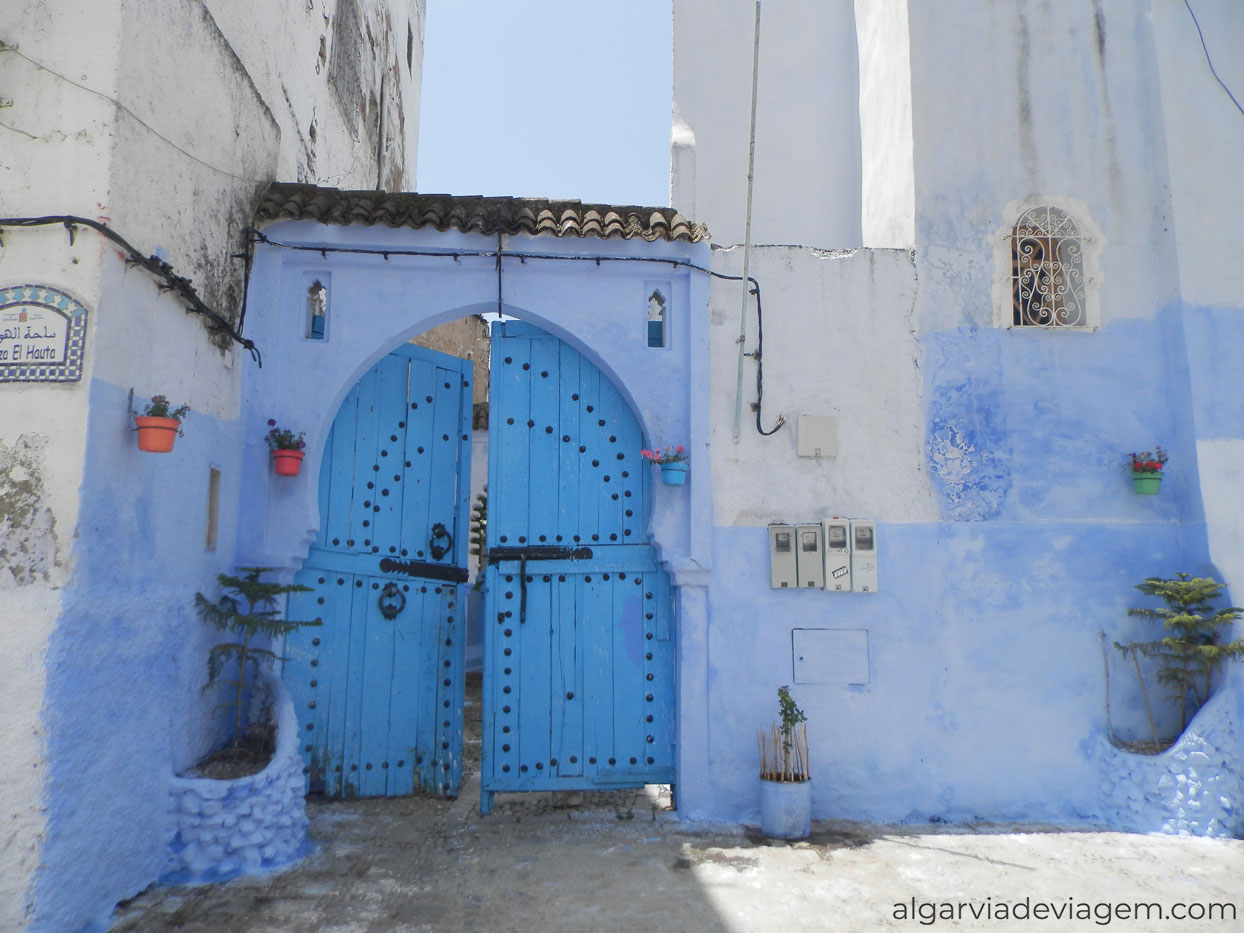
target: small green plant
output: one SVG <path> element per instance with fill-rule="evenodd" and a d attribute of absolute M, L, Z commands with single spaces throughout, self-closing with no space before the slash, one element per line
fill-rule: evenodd
<path fill-rule="evenodd" d="M 185 404 L 174 407 L 165 395 L 154 395 L 144 408 L 143 416 L 170 419 L 180 422 L 190 410 L 189 406 Z"/>
<path fill-rule="evenodd" d="M 241 749 L 250 729 L 247 701 L 253 691 L 253 678 L 259 674 L 262 665 L 284 660 L 264 645 L 267 641 L 304 627 L 321 625 L 321 620 L 293 621 L 279 618 L 278 598 L 290 593 L 312 591 L 310 587 L 297 584 L 281 584 L 260 579 L 272 568 L 242 567 L 239 576 L 219 574 L 216 581 L 225 592 L 214 602 L 196 592 L 195 604 L 201 618 L 218 630 L 232 633 L 238 640 L 217 644 L 208 654 L 208 677 L 204 693 L 220 682 L 231 689 L 232 699 L 226 706 L 233 709 L 232 734 L 228 748 L 236 752 Z M 236 662 L 236 679 L 221 680 L 222 674 L 230 661 Z"/>
<path fill-rule="evenodd" d="M 1209 697 L 1212 675 L 1227 661 L 1244 657 L 1244 637 L 1222 644 L 1220 631 L 1244 615 L 1244 609 L 1231 606 L 1216 609 L 1209 602 L 1219 597 L 1226 584 L 1209 578 L 1193 577 L 1186 573 L 1177 573 L 1174 578 L 1150 577 L 1135 587 L 1147 595 L 1159 597 L 1167 604 L 1165 608 L 1128 608 L 1128 614 L 1162 621 L 1165 634 L 1163 638 L 1141 642 L 1115 643 L 1116 648 L 1135 662 L 1138 655 L 1156 660 L 1158 680 L 1169 688 L 1168 696 L 1180 708 L 1180 732 Z M 1154 740 L 1158 738 L 1143 677 L 1140 684 Z"/>
<path fill-rule="evenodd" d="M 684 446 L 667 446 L 663 448 L 645 449 L 640 451 L 642 457 L 652 463 L 658 465 L 676 462 L 685 462 L 687 458 Z"/>
<path fill-rule="evenodd" d="M 1131 452 L 1129 456 L 1131 470 L 1135 473 L 1160 473 L 1169 459 L 1168 454 L 1159 444 L 1151 451 Z"/>
<path fill-rule="evenodd" d="M 785 782 L 804 781 L 810 779 L 808 748 L 806 733 L 806 717 L 790 695 L 788 685 L 778 688 L 780 722 L 772 722 L 768 731 L 758 730 L 757 734 L 760 757 L 760 776 L 762 780 Z"/>
<path fill-rule="evenodd" d="M 305 432 L 295 432 L 290 429 L 278 427 L 275 419 L 268 419 L 269 430 L 265 436 L 265 441 L 271 450 L 301 450 L 305 448 Z"/>

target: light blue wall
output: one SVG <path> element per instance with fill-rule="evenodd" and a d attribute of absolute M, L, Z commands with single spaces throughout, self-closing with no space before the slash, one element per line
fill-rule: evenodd
<path fill-rule="evenodd" d="M 264 369 L 248 371 L 244 387 L 245 431 L 243 513 L 257 517 L 240 528 L 239 547 L 243 559 L 290 568 L 298 566 L 318 526 L 316 480 L 325 439 L 342 398 L 368 367 L 399 343 L 437 324 L 498 308 L 497 271 L 492 257 L 446 258 L 318 254 L 263 247 L 258 253 L 250 292 L 252 307 L 271 309 L 255 319 L 249 333 L 268 354 Z M 706 367 L 706 342 L 695 337 L 704 320 L 687 309 L 705 306 L 703 275 L 661 263 L 569 261 L 506 258 L 501 281 L 503 310 L 566 339 L 613 380 L 638 416 L 650 443 L 684 443 L 693 451 L 707 447 L 707 379 L 696 367 Z M 496 248 L 496 239 L 474 235 L 360 227 L 334 228 L 311 224 L 279 224 L 265 231 L 274 241 L 371 249 L 391 248 L 484 251 Z M 506 250 L 568 256 L 658 257 L 707 264 L 707 246 L 660 242 L 506 237 Z M 707 551 L 708 488 L 694 494 L 658 491 L 655 533 L 668 561 Z M 298 483 L 281 483 L 263 471 L 268 453 L 261 440 L 269 417 L 307 432 L 308 457 Z M 328 341 L 301 339 L 306 284 L 330 270 Z M 646 347 L 647 288 L 658 279 L 670 289 L 672 338 L 668 350 Z"/>
<path fill-rule="evenodd" d="M 1187 306 L 1183 313 L 1190 367 L 1192 402 L 1194 407 L 1196 437 L 1203 439 L 1244 438 L 1244 392 L 1237 388 L 1241 362 L 1244 358 L 1244 306 L 1221 307 Z"/>
<path fill-rule="evenodd" d="M 1183 316 L 1177 306 L 1160 310 L 1151 320 L 1123 319 L 1088 334 L 1021 331 L 971 325 L 928 333 L 921 340 L 927 439 L 923 465 L 938 496 L 941 522 L 882 521 L 878 527 L 880 592 L 874 595 L 769 589 L 768 539 L 764 527 L 716 527 L 710 589 L 704 721 L 709 734 L 705 771 L 679 775 L 697 789 L 686 811 L 697 817 L 755 821 L 759 804 L 754 730 L 776 716 L 775 687 L 793 682 L 792 629 L 865 629 L 868 639 L 869 684 L 796 684 L 792 693 L 809 717 L 815 816 L 886 821 L 1042 820 L 1077 827 L 1122 819 L 1104 798 L 1100 775 L 1107 742 L 1106 667 L 1110 669 L 1111 730 L 1117 738 L 1147 738 L 1148 724 L 1134 673 L 1111 644 L 1143 629 L 1125 610 L 1144 602 L 1133 586 L 1150 575 L 1213 574 L 1201 498 Z M 1131 487 L 1126 454 L 1157 443 L 1172 453 L 1159 496 L 1137 496 Z M 1152 669 L 1146 670 L 1160 730 L 1174 732 L 1174 711 L 1159 705 Z"/>
<path fill-rule="evenodd" d="M 214 697 L 202 697 L 206 651 L 217 640 L 192 611 L 195 591 L 215 592 L 214 575 L 250 563 L 276 566 L 287 576 L 299 566 L 318 525 L 317 479 L 324 440 L 342 398 L 362 373 L 396 344 L 436 324 L 498 307 L 495 261 L 332 256 L 263 248 L 258 255 L 249 297 L 248 332 L 264 354 L 263 368 L 239 358 L 242 406 L 236 421 L 191 412 L 172 454 L 140 453 L 128 419 L 126 389 L 100 380 L 91 382 L 85 480 L 82 485 L 74 581 L 49 649 L 46 702 L 48 834 L 34 886 L 35 930 L 100 929 L 115 903 L 155 882 L 166 862 L 168 782 L 215 744 Z M 666 264 L 505 260 L 504 309 L 568 339 L 616 382 L 652 438 L 705 449 L 707 383 L 702 316 L 688 311 L 706 304 L 703 275 Z M 656 539 L 667 561 L 693 566 L 708 550 L 709 487 L 657 488 Z M 285 225 L 268 230 L 275 237 L 299 232 L 305 242 L 489 250 L 495 238 L 381 229 Z M 507 249 L 571 255 L 655 256 L 707 264 L 707 245 L 524 238 L 507 241 Z M 298 478 L 275 478 L 263 439 L 269 418 L 308 434 L 308 458 Z M 302 340 L 306 274 L 331 275 L 329 340 Z M 647 289 L 656 281 L 669 293 L 672 329 L 669 350 L 646 347 Z M 209 466 L 222 469 L 218 548 L 204 549 Z M 216 372 L 223 407 L 228 410 L 228 377 Z"/>
<path fill-rule="evenodd" d="M 710 800 L 694 815 L 733 820 L 757 818 L 755 729 L 776 716 L 776 685 L 794 682 L 791 631 L 796 628 L 863 629 L 868 632 L 868 685 L 796 685 L 792 693 L 809 718 L 815 816 L 887 821 L 1044 820 L 1077 825 L 1098 815 L 1097 738 L 1105 734 L 1103 660 L 1098 628 L 1115 635 L 1133 601 L 1132 583 L 1173 566 L 1205 570 L 1203 543 L 1173 523 L 964 523 L 879 525 L 879 594 L 770 590 L 768 576 L 768 541 L 764 528 L 717 528 L 711 593 L 709 652 Z"/>
<path fill-rule="evenodd" d="M 943 516 L 954 521 L 1052 522 L 1067 521 L 1137 522 L 1160 521 L 1191 523 L 1203 521 L 1196 471 L 1196 454 L 1181 316 L 1171 309 L 1152 321 L 1122 320 L 1094 334 L 1082 334 L 970 327 L 928 335 L 923 341 L 930 440 L 928 468 L 941 495 Z M 1136 497 L 1126 481 L 1128 452 L 1151 449 L 1159 443 L 1171 453 L 1160 497 Z"/>
<path fill-rule="evenodd" d="M 234 568 L 231 549 L 240 464 L 237 424 L 191 412 L 171 454 L 141 453 L 127 424 L 127 390 L 99 381 L 91 382 L 87 451 L 75 550 L 75 577 L 48 649 L 44 725 L 47 737 L 47 833 L 34 887 L 34 929 L 52 931 L 99 929 L 119 899 L 134 895 L 156 879 L 165 865 L 167 787 L 174 773 L 192 764 L 213 742 L 212 699 L 200 694 L 206 679 L 205 650 L 216 640 L 192 610 L 196 590 L 213 591 L 215 573 Z M 222 469 L 221 548 L 213 552 L 204 548 L 209 464 Z"/>

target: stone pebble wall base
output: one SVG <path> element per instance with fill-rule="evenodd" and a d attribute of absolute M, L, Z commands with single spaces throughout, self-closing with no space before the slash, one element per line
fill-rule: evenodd
<path fill-rule="evenodd" d="M 1244 782 L 1241 778 L 1239 733 L 1232 713 L 1236 699 L 1230 690 L 1220 690 L 1207 702 L 1175 744 L 1159 755 L 1147 756 L 1120 749 L 1103 740 L 1102 766 L 1103 818 L 1110 827 L 1133 832 L 1159 832 L 1183 835 L 1234 837 L 1244 836 Z"/>
<path fill-rule="evenodd" d="M 168 884 L 205 883 L 275 868 L 295 860 L 305 852 L 307 827 L 303 763 L 298 751 L 298 724 L 292 700 L 279 678 L 268 678 L 278 725 L 278 746 L 270 765 L 260 773 L 232 780 L 174 777 L 170 786 L 168 860 L 160 882 Z"/>

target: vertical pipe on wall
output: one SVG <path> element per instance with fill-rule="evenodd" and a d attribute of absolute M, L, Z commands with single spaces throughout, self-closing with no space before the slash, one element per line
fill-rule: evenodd
<path fill-rule="evenodd" d="M 753 183 L 755 155 L 756 121 L 761 5 L 760 0 L 756 0 L 755 15 L 750 121 L 743 266 L 741 289 L 740 331 L 738 339 L 738 355 L 733 439 L 735 444 L 739 443 L 741 419 L 743 371 L 745 352 L 746 325 L 749 289 L 749 271 Z"/>

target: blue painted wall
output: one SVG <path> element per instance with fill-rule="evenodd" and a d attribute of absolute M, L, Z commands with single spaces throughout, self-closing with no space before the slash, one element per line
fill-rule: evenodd
<path fill-rule="evenodd" d="M 808 716 L 815 785 L 814 816 L 889 821 L 1045 820 L 1069 826 L 1109 822 L 1098 775 L 1107 726 L 1105 664 L 1111 668 L 1111 726 L 1116 737 L 1146 738 L 1148 726 L 1134 675 L 1109 644 L 1141 629 L 1125 612 L 1143 600 L 1132 586 L 1150 575 L 1214 572 L 1206 540 L 1181 312 L 1174 307 L 1149 320 L 1122 320 L 1092 334 L 1036 333 L 970 326 L 928 334 L 921 340 L 927 423 L 925 465 L 940 500 L 940 523 L 882 521 L 878 528 L 880 592 L 874 595 L 769 589 L 767 536 L 764 527 L 715 527 L 706 694 L 709 749 L 703 779 L 711 788 L 692 807 L 695 816 L 755 821 L 758 811 L 754 731 L 776 714 L 775 688 L 793 682 L 792 629 L 864 629 L 868 634 L 868 685 L 797 684 L 792 692 Z M 1131 489 L 1125 454 L 1157 443 L 1172 452 L 1160 496 L 1136 496 Z M 1158 712 L 1159 726 L 1172 726 L 1172 711 Z"/>
<path fill-rule="evenodd" d="M 34 882 L 34 930 L 61 931 L 101 928 L 117 902 L 152 883 L 165 865 L 167 786 L 172 775 L 190 765 L 214 743 L 213 698 L 200 695 L 206 679 L 206 649 L 217 640 L 192 610 L 195 591 L 214 592 L 214 574 L 231 569 L 239 459 L 238 424 L 191 412 L 171 454 L 144 454 L 127 428 L 127 391 L 95 380 L 90 384 L 87 465 L 82 487 L 73 585 L 67 588 L 63 614 L 49 642 L 44 722 L 48 738 L 46 800 L 48 819 L 43 859 Z M 220 548 L 210 552 L 204 548 L 209 464 L 222 468 Z"/>
<path fill-rule="evenodd" d="M 1126 638 L 1135 584 L 1149 574 L 1212 573 L 1197 464 L 1197 439 L 1241 436 L 1240 405 L 1218 391 L 1242 342 L 1231 309 L 1163 307 L 1150 319 L 1117 319 L 1093 334 L 1030 333 L 963 325 L 920 337 L 926 423 L 922 464 L 936 493 L 940 521 L 907 521 L 882 515 L 878 530 L 881 592 L 875 595 L 771 590 L 764 527 L 713 525 L 709 451 L 707 314 L 707 283 L 701 274 L 643 265 L 507 261 L 503 307 L 570 341 L 615 380 L 654 444 L 685 443 L 693 457 L 688 487 L 658 487 L 649 529 L 678 586 L 679 806 L 685 816 L 754 821 L 758 811 L 754 733 L 775 711 L 775 688 L 791 681 L 793 628 L 848 628 L 868 631 L 867 685 L 796 685 L 793 694 L 809 715 L 817 816 L 896 821 L 1043 820 L 1080 826 L 1107 819 L 1098 778 L 1106 719 L 1101 639 Z M 265 352 L 264 369 L 245 366 L 237 421 L 192 413 L 172 455 L 141 454 L 126 428 L 124 390 L 94 381 L 75 579 L 50 650 L 46 721 L 49 736 L 48 837 L 35 891 L 38 929 L 80 929 L 103 923 L 114 902 L 153 881 L 163 865 L 168 779 L 210 747 L 214 734 L 209 702 L 199 696 L 210 635 L 191 611 L 194 591 L 211 589 L 215 573 L 252 561 L 296 570 L 318 526 L 316 488 L 322 446 L 341 399 L 365 369 L 397 343 L 437 323 L 497 307 L 493 261 L 348 257 L 263 249 L 257 258 L 251 292 L 253 335 Z M 274 227 L 269 234 L 315 244 L 492 247 L 472 236 L 308 225 Z M 306 432 L 310 451 L 301 477 L 282 481 L 272 476 L 262 439 L 268 417 Z M 701 246 L 542 241 L 510 242 L 509 248 L 706 260 Z M 1172 452 L 1161 496 L 1135 497 L 1128 482 L 1124 454 L 1160 442 Z M 302 340 L 304 278 L 331 272 L 329 340 Z M 670 283 L 673 328 L 668 351 L 646 348 L 646 297 L 654 277 Z M 1114 732 L 1131 737 L 1145 731 L 1138 696 L 1121 673 L 1112 684 Z M 203 549 L 209 464 L 223 470 L 220 548 Z M 1189 378 L 1188 356 L 1205 364 Z"/>
<path fill-rule="evenodd" d="M 298 568 L 318 525 L 316 488 L 323 443 L 341 400 L 365 370 L 400 342 L 439 323 L 498 307 L 495 262 L 333 256 L 328 340 L 304 340 L 305 274 L 322 275 L 328 266 L 319 255 L 264 249 L 255 266 L 247 331 L 265 353 L 263 369 L 239 358 L 233 374 L 205 363 L 201 380 L 215 385 L 217 410 L 228 410 L 239 379 L 241 404 L 236 420 L 191 412 L 172 454 L 140 453 L 128 420 L 126 389 L 101 380 L 91 381 L 85 477 L 81 487 L 75 576 L 49 647 L 44 722 L 47 739 L 47 834 L 32 893 L 35 930 L 60 931 L 102 929 L 115 904 L 153 883 L 165 865 L 169 780 L 216 744 L 215 698 L 201 696 L 207 649 L 218 639 L 192 611 L 195 591 L 215 593 L 215 574 L 253 563 L 278 567 L 287 579 Z M 701 378 L 704 318 L 688 311 L 706 305 L 706 285 L 667 263 L 524 263 L 507 259 L 504 308 L 569 340 L 618 384 L 652 440 L 706 446 L 706 378 Z M 693 561 L 695 549 L 707 550 L 706 517 L 693 532 L 689 516 L 709 514 L 709 486 L 690 494 L 658 487 L 661 532 L 656 540 L 667 560 Z M 316 242 L 491 249 L 496 239 L 423 231 L 288 225 L 274 230 Z M 577 255 L 657 256 L 707 264 L 707 245 L 515 237 L 506 247 Z M 298 478 L 275 478 L 263 439 L 269 418 L 308 434 L 308 457 Z M 659 281 L 671 301 L 670 347 L 649 351 L 646 336 L 647 298 L 653 281 Z M 204 547 L 210 465 L 222 470 L 218 546 L 210 551 Z"/>

